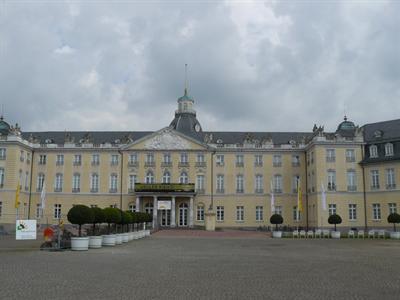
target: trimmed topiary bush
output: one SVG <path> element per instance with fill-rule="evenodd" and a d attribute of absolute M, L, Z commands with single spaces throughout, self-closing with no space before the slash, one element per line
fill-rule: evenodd
<path fill-rule="evenodd" d="M 276 227 L 276 231 L 278 231 L 278 224 L 282 224 L 283 222 L 283 217 L 279 214 L 275 214 L 270 217 L 270 223 L 275 225 Z"/>
<path fill-rule="evenodd" d="M 93 223 L 93 235 L 96 235 L 95 228 L 96 230 L 96 224 L 100 224 L 105 222 L 105 215 L 104 210 L 98 207 L 92 207 L 91 210 L 92 210 L 94 215 L 94 219 L 92 223 Z"/>
<path fill-rule="evenodd" d="M 119 210 L 115 208 L 109 207 L 104 209 L 103 209 L 105 216 L 105 221 L 108 225 L 108 234 L 110 234 L 111 223 L 112 224 L 117 224 L 120 222 L 121 218 L 121 214 Z"/>
<path fill-rule="evenodd" d="M 129 229 L 127 228 L 132 221 L 132 217 L 130 213 L 128 212 L 122 212 L 121 217 L 122 217 L 120 223 L 122 226 L 123 228 L 125 224 L 126 225 L 126 229 Z"/>
<path fill-rule="evenodd" d="M 394 228 L 394 232 L 396 232 L 396 223 L 400 223 L 400 214 L 396 213 L 391 213 L 388 217 L 387 219 L 388 223 L 393 223 Z"/>
<path fill-rule="evenodd" d="M 334 214 L 330 216 L 329 215 L 328 222 L 330 224 L 334 224 L 334 231 L 336 231 L 336 226 L 337 224 L 341 224 L 342 223 L 342 219 L 339 215 L 335 214 Z"/>
<path fill-rule="evenodd" d="M 75 224 L 79 226 L 79 237 L 81 237 L 81 226 L 84 224 L 92 223 L 94 219 L 94 214 L 92 210 L 88 207 L 84 205 L 74 205 L 69 211 L 67 215 L 67 218 L 70 223 Z"/>

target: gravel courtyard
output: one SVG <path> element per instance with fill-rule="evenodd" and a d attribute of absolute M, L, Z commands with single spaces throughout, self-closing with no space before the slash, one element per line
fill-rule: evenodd
<path fill-rule="evenodd" d="M 37 250 L 0 248 L 0 277 L 1 299 L 203 299 L 398 299 L 400 294 L 400 242 L 388 240 L 309 240 L 273 239 L 260 235 L 197 236 L 181 234 L 170 234 L 161 231 L 145 239 L 135 241 L 117 247 L 92 250 L 88 252 L 42 252 Z"/>

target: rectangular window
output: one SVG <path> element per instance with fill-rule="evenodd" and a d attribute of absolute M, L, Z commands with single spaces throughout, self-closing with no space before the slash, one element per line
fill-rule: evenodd
<path fill-rule="evenodd" d="M 244 222 L 244 207 L 242 206 L 237 206 L 236 209 L 236 221 L 242 222 L 243 220 Z"/>
<path fill-rule="evenodd" d="M 295 167 L 299 167 L 300 165 L 300 156 L 298 155 L 292 155 L 292 166 Z"/>
<path fill-rule="evenodd" d="M 137 153 L 133 153 L 129 155 L 129 158 L 128 163 L 131 165 L 136 165 L 138 161 Z"/>
<path fill-rule="evenodd" d="M 376 145 L 371 145 L 369 148 L 370 158 L 377 158 L 378 156 L 378 150 Z"/>
<path fill-rule="evenodd" d="M 188 164 L 188 154 L 186 153 L 181 153 L 180 156 L 180 163 L 183 164 Z"/>
<path fill-rule="evenodd" d="M 263 206 L 256 206 L 256 221 L 263 221 Z"/>
<path fill-rule="evenodd" d="M 389 143 L 385 144 L 385 156 L 393 156 L 394 153 L 393 148 L 393 144 Z"/>
<path fill-rule="evenodd" d="M 55 178 L 55 182 L 54 191 L 57 192 L 62 192 L 63 184 L 63 174 L 57 173 Z"/>
<path fill-rule="evenodd" d="M 62 154 L 58 154 L 56 157 L 56 165 L 59 166 L 64 165 L 64 155 Z"/>
<path fill-rule="evenodd" d="M 293 193 L 297 193 L 298 192 L 297 190 L 299 178 L 299 175 L 294 175 L 292 178 L 292 191 Z"/>
<path fill-rule="evenodd" d="M 204 193 L 204 186 L 205 176 L 203 175 L 197 175 L 196 180 L 196 191 L 199 193 Z"/>
<path fill-rule="evenodd" d="M 0 160 L 5 160 L 6 158 L 6 148 L 0 148 Z"/>
<path fill-rule="evenodd" d="M 4 187 L 5 177 L 5 172 L 4 168 L 0 168 L 0 188 Z"/>
<path fill-rule="evenodd" d="M 197 206 L 197 221 L 204 221 L 204 206 Z"/>
<path fill-rule="evenodd" d="M 146 159 L 145 163 L 148 165 L 154 165 L 154 154 L 152 153 L 147 153 L 146 155 Z"/>
<path fill-rule="evenodd" d="M 333 170 L 328 170 L 328 181 L 327 188 L 328 186 L 328 191 L 336 191 L 336 172 Z"/>
<path fill-rule="evenodd" d="M 346 162 L 355 162 L 355 153 L 354 149 L 346 149 Z"/>
<path fill-rule="evenodd" d="M 326 161 L 329 162 L 335 162 L 336 158 L 335 157 L 335 149 L 326 149 Z"/>
<path fill-rule="evenodd" d="M 263 156 L 261 155 L 255 155 L 255 162 L 254 162 L 256 167 L 261 167 L 263 164 L 263 158 L 262 160 Z"/>
<path fill-rule="evenodd" d="M 312 153 L 311 151 L 311 164 L 315 163 L 314 162 L 314 156 L 315 156 L 313 151 Z"/>
<path fill-rule="evenodd" d="M 348 170 L 347 173 L 347 190 L 350 191 L 355 191 L 357 190 L 356 181 L 356 174 L 355 170 Z"/>
<path fill-rule="evenodd" d="M 224 155 L 216 155 L 216 165 L 219 166 L 224 166 Z"/>
<path fill-rule="evenodd" d="M 329 216 L 334 215 L 332 214 L 336 214 L 336 204 L 329 204 L 328 207 L 328 212 Z"/>
<path fill-rule="evenodd" d="M 110 177 L 110 193 L 115 193 L 117 192 L 118 182 L 118 178 L 117 174 L 111 174 Z"/>
<path fill-rule="evenodd" d="M 136 205 L 132 203 L 130 205 L 129 203 L 128 210 L 131 212 L 136 212 Z"/>
<path fill-rule="evenodd" d="M 224 206 L 217 206 L 217 221 L 221 222 L 224 221 Z"/>
<path fill-rule="evenodd" d="M 36 204 L 36 219 L 40 219 L 41 217 L 41 204 Z"/>
<path fill-rule="evenodd" d="M 61 204 L 54 204 L 54 215 L 53 213 L 54 219 L 58 219 L 61 218 Z"/>
<path fill-rule="evenodd" d="M 0 218 L 2 215 L 2 201 L 0 201 Z"/>
<path fill-rule="evenodd" d="M 172 163 L 171 157 L 170 153 L 164 153 L 163 158 L 163 164 L 164 164 L 168 165 Z"/>
<path fill-rule="evenodd" d="M 395 203 L 390 203 L 388 204 L 389 208 L 389 214 L 396 213 L 397 213 L 397 204 Z"/>
<path fill-rule="evenodd" d="M 95 166 L 100 164 L 100 155 L 98 154 L 92 154 L 92 157 L 91 164 Z"/>
<path fill-rule="evenodd" d="M 72 192 L 80 192 L 80 174 L 77 173 L 73 175 L 72 190 Z"/>
<path fill-rule="evenodd" d="M 378 189 L 379 189 L 379 171 L 377 170 L 371 170 L 371 189 L 375 190 Z"/>
<path fill-rule="evenodd" d="M 224 175 L 220 175 L 222 174 L 218 175 L 217 176 L 217 182 L 216 187 L 217 191 L 215 192 L 220 193 L 224 193 Z"/>
<path fill-rule="evenodd" d="M 77 155 L 74 155 L 73 165 L 76 166 L 80 166 L 82 163 L 82 156 L 79 154 L 75 154 Z"/>
<path fill-rule="evenodd" d="M 20 161 L 23 162 L 24 160 L 25 154 L 23 150 L 21 150 L 20 153 Z"/>
<path fill-rule="evenodd" d="M 29 172 L 26 172 L 25 175 L 25 186 L 24 184 L 25 188 L 25 191 L 28 191 L 29 187 Z"/>
<path fill-rule="evenodd" d="M 37 184 L 37 190 L 38 192 L 42 191 L 43 185 L 44 185 L 45 175 L 43 173 L 39 173 L 38 175 Z"/>
<path fill-rule="evenodd" d="M 282 193 L 282 176 L 280 175 L 274 175 L 273 179 L 273 183 L 274 193 Z"/>
<path fill-rule="evenodd" d="M 349 204 L 349 220 L 353 221 L 357 219 L 357 208 L 356 204 Z"/>
<path fill-rule="evenodd" d="M 236 167 L 244 167 L 244 156 L 240 154 L 241 155 L 236 155 Z"/>
<path fill-rule="evenodd" d="M 274 213 L 280 215 L 282 215 L 282 206 L 275 206 L 275 210 Z"/>
<path fill-rule="evenodd" d="M 372 204 L 373 212 L 373 220 L 381 220 L 381 207 L 379 203 L 374 203 L 376 204 Z"/>
<path fill-rule="evenodd" d="M 395 173 L 394 168 L 388 168 L 390 169 L 386 169 L 386 188 L 389 189 L 394 189 L 396 188 L 395 177 Z"/>
<path fill-rule="evenodd" d="M 41 165 L 45 165 L 46 163 L 47 156 L 45 155 L 39 155 L 39 164 Z"/>
<path fill-rule="evenodd" d="M 30 163 L 31 155 L 30 153 L 27 153 L 27 158 L 26 161 L 28 165 Z"/>
<path fill-rule="evenodd" d="M 196 158 L 196 162 L 199 163 L 203 163 L 205 162 L 205 158 L 203 153 L 198 153 Z"/>
<path fill-rule="evenodd" d="M 258 193 L 263 193 L 263 175 L 259 174 L 258 173 L 255 177 L 255 192 Z"/>
<path fill-rule="evenodd" d="M 135 175 L 129 175 L 129 191 L 132 192 L 133 192 L 135 188 L 135 184 L 137 181 L 137 176 Z"/>
<path fill-rule="evenodd" d="M 236 176 L 236 192 L 239 193 L 243 193 L 244 191 L 244 179 L 243 175 L 240 174 Z"/>
<path fill-rule="evenodd" d="M 111 165 L 118 165 L 119 157 L 120 156 L 116 154 L 112 154 L 111 157 Z"/>
<path fill-rule="evenodd" d="M 282 165 L 282 159 L 281 155 L 274 155 L 273 158 L 273 167 L 281 167 Z"/>

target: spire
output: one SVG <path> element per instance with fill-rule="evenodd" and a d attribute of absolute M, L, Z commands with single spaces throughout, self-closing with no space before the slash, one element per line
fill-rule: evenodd
<path fill-rule="evenodd" d="M 347 121 L 347 117 L 348 116 L 344 115 L 344 121 Z"/>
<path fill-rule="evenodd" d="M 185 84 L 184 91 L 184 95 L 187 96 L 187 64 L 185 64 Z"/>

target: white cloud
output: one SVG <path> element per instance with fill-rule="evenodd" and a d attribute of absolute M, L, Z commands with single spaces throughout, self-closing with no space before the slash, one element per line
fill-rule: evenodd
<path fill-rule="evenodd" d="M 54 53 L 62 55 L 66 55 L 75 53 L 76 50 L 73 48 L 72 48 L 68 45 L 64 45 L 64 46 L 57 48 L 54 50 Z"/>
<path fill-rule="evenodd" d="M 91 70 L 91 71 L 87 73 L 82 76 L 79 82 L 81 86 L 88 88 L 90 88 L 98 84 L 99 80 L 99 76 L 96 70 Z"/>

